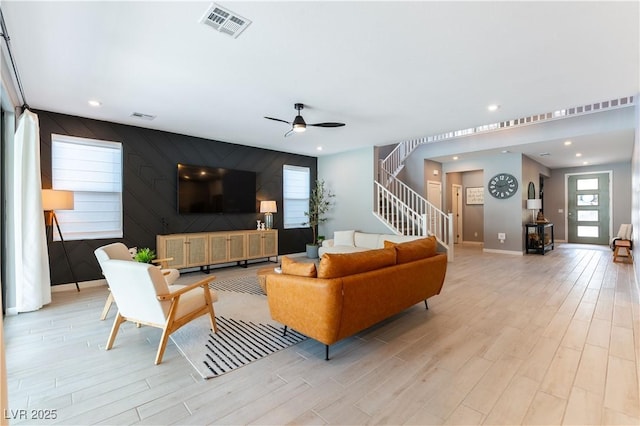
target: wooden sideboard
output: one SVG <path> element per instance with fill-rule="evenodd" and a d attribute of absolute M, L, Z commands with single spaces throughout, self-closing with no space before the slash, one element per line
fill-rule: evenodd
<path fill-rule="evenodd" d="M 263 258 L 269 260 L 273 257 L 278 260 L 278 233 L 276 229 L 262 231 L 256 230 L 224 231 L 212 232 L 157 235 L 156 240 L 156 250 L 159 258 L 174 258 L 168 264 L 168 268 L 182 269 L 196 267 L 207 268 L 211 265 L 236 262 L 240 265 L 243 261 L 245 268 L 248 260 Z"/>

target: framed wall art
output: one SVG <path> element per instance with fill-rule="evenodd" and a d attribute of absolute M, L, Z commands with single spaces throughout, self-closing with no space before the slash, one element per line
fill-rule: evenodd
<path fill-rule="evenodd" d="M 484 205 L 484 187 L 466 187 L 466 205 Z"/>

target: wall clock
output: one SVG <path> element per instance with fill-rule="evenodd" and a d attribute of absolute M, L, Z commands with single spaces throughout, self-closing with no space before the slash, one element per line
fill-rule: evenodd
<path fill-rule="evenodd" d="M 512 175 L 507 173 L 500 173 L 491 178 L 487 186 L 489 193 L 494 197 L 500 199 L 505 199 L 513 196 L 516 192 L 518 188 L 518 182 L 516 178 Z"/>

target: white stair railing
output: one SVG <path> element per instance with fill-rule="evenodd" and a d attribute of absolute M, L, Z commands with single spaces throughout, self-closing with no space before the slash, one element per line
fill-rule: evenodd
<path fill-rule="evenodd" d="M 390 182 L 386 185 L 382 185 L 379 181 L 375 181 L 375 214 L 384 224 L 397 234 L 406 235 L 424 236 L 433 235 L 437 240 L 447 251 L 449 261 L 453 261 L 453 221 L 452 214 L 446 214 L 395 177 L 384 176 Z"/>
<path fill-rule="evenodd" d="M 419 146 L 427 142 L 426 138 L 407 140 L 400 143 L 392 150 L 386 158 L 381 161 L 380 166 L 381 170 L 388 171 L 394 178 L 404 166 L 404 160 Z"/>
<path fill-rule="evenodd" d="M 375 182 L 376 190 L 376 207 L 375 214 L 395 233 L 400 235 L 421 236 L 427 236 L 428 234 L 426 223 L 422 214 L 414 210 L 377 181 Z"/>

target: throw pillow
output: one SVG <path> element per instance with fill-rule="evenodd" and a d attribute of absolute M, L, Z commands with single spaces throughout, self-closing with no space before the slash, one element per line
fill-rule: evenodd
<path fill-rule="evenodd" d="M 437 243 L 434 236 L 430 236 L 430 237 L 418 239 L 413 241 L 403 243 L 395 244 L 395 249 L 397 253 L 397 264 L 405 263 L 432 256 L 436 254 L 437 250 Z M 388 242 L 385 241 L 385 247 Z"/>
<path fill-rule="evenodd" d="M 286 256 L 282 257 L 281 265 L 282 273 L 285 274 L 298 276 L 315 278 L 317 274 L 315 263 L 311 262 L 297 262 L 293 260 Z"/>
<path fill-rule="evenodd" d="M 391 248 L 395 247 L 398 243 L 392 242 L 393 241 L 384 240 L 383 245 L 384 248 Z"/>
<path fill-rule="evenodd" d="M 334 246 L 347 246 L 354 247 L 354 237 L 355 231 L 352 230 L 348 231 L 334 231 Z"/>
<path fill-rule="evenodd" d="M 370 250 L 353 253 L 343 253 L 337 254 L 325 253 L 320 262 L 318 269 L 318 278 L 336 278 L 374 270 L 390 266 L 395 265 L 396 261 L 396 251 L 392 248 Z"/>

